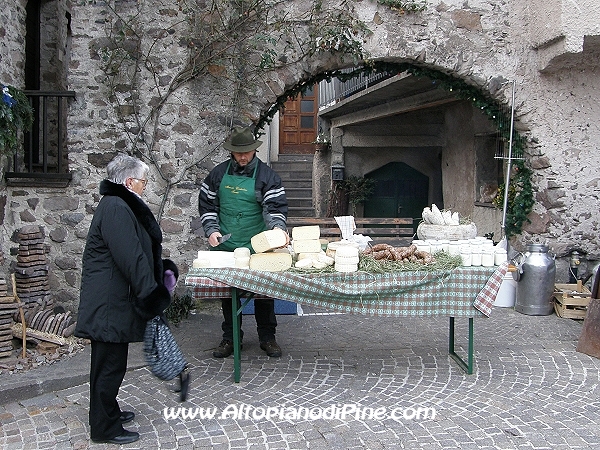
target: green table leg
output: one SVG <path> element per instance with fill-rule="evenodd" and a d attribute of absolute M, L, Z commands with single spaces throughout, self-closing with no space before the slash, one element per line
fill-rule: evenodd
<path fill-rule="evenodd" d="M 449 354 L 457 363 L 467 374 L 473 374 L 473 354 L 474 348 L 473 339 L 474 335 L 473 330 L 473 319 L 471 316 L 469 319 L 469 327 L 468 350 L 468 361 L 466 364 L 461 357 L 456 354 L 455 349 L 455 318 L 450 316 L 449 329 Z"/>
<path fill-rule="evenodd" d="M 254 296 L 254 294 L 248 294 L 246 299 L 242 304 L 241 299 L 241 292 L 238 288 L 232 287 L 231 291 L 232 297 L 232 313 L 234 358 L 234 382 L 239 383 L 241 378 L 241 317 L 243 309 L 250 301 Z M 239 309 L 238 304 L 240 304 Z"/>

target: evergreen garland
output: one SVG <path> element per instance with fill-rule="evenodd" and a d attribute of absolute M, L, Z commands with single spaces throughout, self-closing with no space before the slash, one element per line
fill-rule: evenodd
<path fill-rule="evenodd" d="M 511 136 L 510 128 L 511 116 L 501 104 L 479 88 L 449 74 L 436 70 L 422 67 L 412 63 L 391 63 L 379 61 L 366 61 L 364 66 L 356 68 L 349 72 L 343 72 L 339 70 L 326 71 L 311 77 L 299 83 L 280 97 L 277 101 L 257 122 L 256 129 L 261 129 L 271 121 L 276 112 L 282 108 L 286 101 L 304 93 L 310 88 L 321 81 L 329 81 L 336 77 L 343 82 L 358 76 L 362 73 L 367 74 L 382 72 L 397 74 L 407 72 L 416 77 L 426 77 L 436 86 L 451 92 L 458 98 L 471 101 L 484 114 L 496 124 L 499 135 L 508 142 Z M 506 238 L 520 234 L 524 223 L 529 220 L 528 216 L 532 211 L 534 203 L 531 176 L 532 172 L 522 160 L 514 160 L 515 177 L 511 181 L 512 186 L 514 183 L 515 199 L 508 202 L 505 229 Z M 523 154 L 526 146 L 526 139 L 513 129 L 512 138 L 512 146 L 515 153 Z"/>

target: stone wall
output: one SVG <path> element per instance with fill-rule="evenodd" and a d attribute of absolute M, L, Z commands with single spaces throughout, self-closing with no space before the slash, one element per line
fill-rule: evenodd
<path fill-rule="evenodd" d="M 255 122 L 285 90 L 322 71 L 352 65 L 324 52 L 269 73 L 242 90 L 237 79 L 216 66 L 193 83 L 184 84 L 162 109 L 156 128 L 136 129 L 135 113 L 144 117 L 157 105 L 190 52 L 190 33 L 181 11 L 156 0 L 141 2 L 78 2 L 70 4 L 71 32 L 66 89 L 75 91 L 78 97 L 71 103 L 68 119 L 69 168 L 74 178 L 67 188 L 38 187 L 0 188 L 0 219 L 5 273 L 17 247 L 15 232 L 25 225 L 41 226 L 49 244 L 50 285 L 56 303 L 72 309 L 77 307 L 81 257 L 91 217 L 99 200 L 98 185 L 105 175 L 104 168 L 115 152 L 130 150 L 134 142 L 147 155 L 152 155 L 150 180 L 145 199 L 160 219 L 165 238 L 165 255 L 175 260 L 184 275 L 198 250 L 207 248 L 198 219 L 197 202 L 199 183 L 213 166 L 227 157 L 220 145 L 232 123 Z M 432 1 L 425 13 L 401 15 L 370 0 L 355 3 L 355 12 L 374 32 L 364 43 L 372 58 L 397 62 L 407 61 L 455 75 L 506 104 L 510 98 L 509 80 L 516 82 L 518 129 L 529 139 L 528 160 L 534 169 L 536 200 L 532 221 L 516 246 L 535 240 L 547 241 L 560 258 L 576 247 L 586 252 L 589 258 L 600 259 L 597 218 L 600 156 L 596 148 L 600 140 L 599 118 L 600 74 L 594 58 L 563 61 L 561 70 L 546 74 L 538 71 L 538 55 L 528 34 L 528 15 L 517 13 L 519 4 L 525 12 L 527 1 Z M 141 4 L 144 34 L 140 41 L 128 35 L 125 44 L 147 51 L 154 45 L 160 56 L 153 60 L 161 76 L 154 78 L 141 69 L 135 87 L 124 82 L 109 90 L 98 51 L 107 40 L 108 4 L 115 6 L 123 17 L 128 17 Z M 0 10 L 0 72 L 3 82 L 19 85 L 23 72 L 23 0 Z M 307 1 L 289 1 L 290 11 L 300 11 Z M 135 111 L 130 100 L 132 96 L 140 99 L 141 110 Z M 596 48 L 584 45 L 583 54 L 595 55 Z M 148 133 L 155 133 L 156 140 L 148 139 Z"/>

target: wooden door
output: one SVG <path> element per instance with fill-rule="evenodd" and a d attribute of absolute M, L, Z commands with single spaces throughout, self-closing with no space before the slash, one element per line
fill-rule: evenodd
<path fill-rule="evenodd" d="M 317 118 L 318 110 L 318 92 L 317 94 L 318 84 L 304 93 L 286 102 L 280 113 L 279 144 L 279 153 L 284 154 L 298 154 L 315 153 L 315 146 L 312 142 L 316 139 L 318 128 Z"/>
<path fill-rule="evenodd" d="M 364 205 L 364 217 L 397 217 L 418 219 L 421 217 L 423 208 L 428 206 L 429 180 L 426 175 L 401 162 L 392 162 L 366 175 L 366 177 L 376 181 L 374 193 Z M 415 228 L 418 224 L 418 220 L 415 220 Z"/>

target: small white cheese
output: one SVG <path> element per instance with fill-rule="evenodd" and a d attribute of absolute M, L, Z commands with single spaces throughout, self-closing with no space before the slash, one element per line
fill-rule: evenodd
<path fill-rule="evenodd" d="M 306 258 L 304 259 L 299 260 L 295 263 L 295 267 L 298 268 L 309 268 L 313 267 L 313 260 L 310 258 Z"/>
<path fill-rule="evenodd" d="M 318 261 L 322 262 L 328 265 L 333 265 L 335 261 L 333 260 L 335 259 L 324 254 L 319 254 L 317 260 L 318 258 Z"/>

